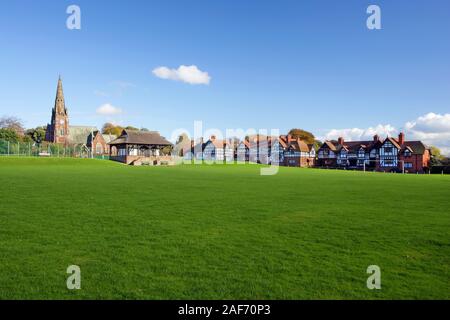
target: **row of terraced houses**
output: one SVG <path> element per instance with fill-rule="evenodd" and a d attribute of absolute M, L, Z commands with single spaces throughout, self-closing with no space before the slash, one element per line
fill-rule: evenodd
<path fill-rule="evenodd" d="M 428 171 L 430 167 L 431 153 L 430 148 L 420 141 L 406 141 L 404 133 L 400 133 L 398 138 L 388 137 L 383 140 L 377 135 L 374 136 L 372 141 L 345 141 L 342 137 L 335 141 L 326 141 L 318 151 L 317 166 L 322 167 L 360 169 L 364 169 L 380 171 L 401 171 L 417 173 L 422 173 Z"/>
<path fill-rule="evenodd" d="M 181 155 L 186 159 L 198 159 L 216 161 L 241 161 L 265 164 L 277 164 L 282 166 L 335 168 L 368 170 L 388 172 L 392 171 L 418 173 L 426 172 L 430 165 L 431 153 L 429 148 L 420 141 L 406 141 L 404 133 L 400 133 L 397 138 L 389 137 L 382 139 L 376 134 L 371 141 L 346 141 L 342 138 L 335 140 L 325 141 L 316 153 L 313 144 L 307 144 L 302 140 L 294 138 L 290 135 L 285 135 L 278 137 L 255 136 L 249 137 L 237 144 L 227 140 L 221 140 L 211 137 L 208 141 L 195 144 L 191 142 L 190 146 L 182 148 Z"/>
<path fill-rule="evenodd" d="M 65 103 L 61 79 L 59 79 L 54 107 L 52 113 L 51 123 L 47 127 L 47 141 L 55 143 L 68 144 L 77 144 L 84 147 L 86 151 L 96 155 L 109 155 L 110 159 L 134 165 L 145 164 L 159 165 L 165 163 L 173 163 L 173 155 L 182 156 L 186 159 L 197 159 L 217 161 L 236 161 L 298 167 L 314 167 L 358 169 L 385 171 L 426 172 L 429 167 L 431 152 L 421 141 L 406 141 L 403 132 L 397 138 L 389 137 L 383 140 L 376 134 L 371 141 L 345 141 L 342 137 L 335 141 L 325 141 L 319 149 L 315 150 L 314 146 L 290 135 L 284 135 L 277 137 L 271 137 L 260 135 L 249 136 L 242 141 L 234 143 L 230 140 L 221 140 L 211 137 L 208 141 L 196 143 L 192 141 L 185 141 L 180 145 L 176 145 L 174 152 L 170 154 L 171 143 L 162 137 L 156 132 L 137 132 L 124 130 L 119 137 L 108 135 L 104 135 L 94 127 L 84 126 L 70 126 L 68 113 Z"/>

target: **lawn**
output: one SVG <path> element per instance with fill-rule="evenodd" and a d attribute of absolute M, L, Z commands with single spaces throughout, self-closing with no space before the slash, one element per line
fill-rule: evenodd
<path fill-rule="evenodd" d="M 0 299 L 313 299 L 450 299 L 450 176 L 409 175 L 284 168 L 275 176 L 260 176 L 258 165 L 189 165 L 173 167 L 131 167 L 104 160 L 0 158 Z M 80 265 L 82 279 L 81 290 L 70 291 L 66 287 L 66 270 L 69 265 Z M 377 265 L 381 268 L 382 290 L 367 290 L 368 265 Z"/>

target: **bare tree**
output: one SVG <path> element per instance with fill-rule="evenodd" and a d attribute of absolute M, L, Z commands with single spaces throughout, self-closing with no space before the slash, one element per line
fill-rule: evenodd
<path fill-rule="evenodd" d="M 19 136 L 23 136 L 25 131 L 22 120 L 16 117 L 3 116 L 0 120 L 0 128 L 5 129 L 9 129 L 15 131 Z"/>

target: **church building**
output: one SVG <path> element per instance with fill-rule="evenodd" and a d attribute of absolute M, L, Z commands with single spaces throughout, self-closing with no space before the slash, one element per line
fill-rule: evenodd
<path fill-rule="evenodd" d="M 92 150 L 95 155 L 104 155 L 109 154 L 109 147 L 108 143 L 117 138 L 115 135 L 103 135 L 95 126 L 70 126 L 68 110 L 65 103 L 62 81 L 60 77 L 58 80 L 55 102 L 52 111 L 51 123 L 47 125 L 46 136 L 46 141 L 59 144 L 68 145 L 75 145 L 84 148 L 88 151 Z"/>
<path fill-rule="evenodd" d="M 67 109 L 65 105 L 64 95 L 63 90 L 61 77 L 58 81 L 56 96 L 54 107 L 52 110 L 52 114 L 51 123 L 47 125 L 46 136 L 46 141 L 54 143 L 68 144 L 69 134 L 69 119 Z"/>

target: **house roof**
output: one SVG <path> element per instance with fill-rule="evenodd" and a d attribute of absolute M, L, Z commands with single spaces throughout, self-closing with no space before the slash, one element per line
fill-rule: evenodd
<path fill-rule="evenodd" d="M 116 135 L 106 134 L 102 134 L 103 137 L 106 143 L 108 143 L 118 138 L 117 137 Z"/>
<path fill-rule="evenodd" d="M 310 152 L 310 149 L 308 145 L 303 141 L 299 139 L 296 140 L 291 142 L 290 147 L 292 147 L 294 150 L 302 152 Z"/>
<path fill-rule="evenodd" d="M 401 146 L 396 138 L 388 137 L 383 141 L 376 140 L 368 141 L 345 141 L 342 145 L 335 141 L 325 141 L 321 148 L 327 147 L 331 150 L 335 151 L 339 151 L 343 149 L 350 152 L 358 152 L 359 149 L 362 148 L 366 151 L 370 151 L 375 148 L 377 148 L 387 141 L 391 142 L 395 147 L 403 152 L 406 150 L 410 150 L 414 154 L 423 154 L 429 148 L 420 141 L 405 141 Z"/>
<path fill-rule="evenodd" d="M 89 126 L 69 126 L 69 133 L 68 138 L 70 142 L 70 143 L 77 144 L 88 144 L 90 139 L 89 138 L 92 132 L 98 131 L 99 130 L 95 127 Z"/>
<path fill-rule="evenodd" d="M 122 134 L 116 139 L 108 143 L 108 144 L 112 145 L 127 144 L 150 145 L 163 145 L 166 146 L 172 144 L 168 141 L 157 132 L 155 131 L 141 131 L 127 130 L 123 130 Z"/>
<path fill-rule="evenodd" d="M 245 140 L 242 140 L 239 144 L 239 145 L 243 144 L 246 148 L 250 148 L 250 144 L 249 141 L 248 141 L 244 139 Z"/>
<path fill-rule="evenodd" d="M 387 137 L 386 139 L 383 143 L 387 142 L 386 141 L 390 141 L 396 148 L 401 149 L 401 147 L 398 141 L 395 139 L 391 137 Z"/>
<path fill-rule="evenodd" d="M 374 143 L 373 141 L 351 141 L 347 142 L 344 142 L 344 144 L 337 148 L 340 150 L 343 148 L 345 148 L 345 150 L 351 152 L 355 152 L 360 151 L 358 150 L 362 148 L 365 150 L 371 150 L 375 144 Z"/>
<path fill-rule="evenodd" d="M 329 140 L 325 141 L 321 148 L 326 147 L 327 147 L 331 150 L 333 151 L 337 151 L 337 147 L 338 145 L 337 141 L 331 140 L 332 141 Z"/>
<path fill-rule="evenodd" d="M 224 146 L 228 147 L 230 146 L 230 142 L 226 140 L 223 140 L 211 139 L 206 142 L 205 147 L 208 144 L 212 144 L 217 148 L 223 148 Z"/>
<path fill-rule="evenodd" d="M 424 154 L 428 147 L 425 145 L 420 141 L 406 141 L 402 146 L 401 152 L 405 152 L 405 150 L 409 150 L 412 154 L 420 154 L 418 155 Z"/>

